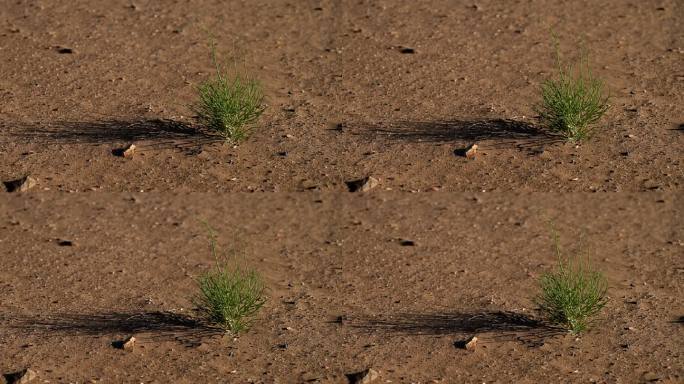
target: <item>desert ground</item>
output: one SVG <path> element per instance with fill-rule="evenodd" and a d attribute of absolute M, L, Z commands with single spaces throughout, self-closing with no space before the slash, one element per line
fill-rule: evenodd
<path fill-rule="evenodd" d="M 551 1 L 483 1 L 475 3 L 454 1 L 193 1 L 17 1 L 0 8 L 2 60 L 0 75 L 2 124 L 0 177 L 4 180 L 31 174 L 40 181 L 40 189 L 67 191 L 296 191 L 312 189 L 345 191 L 344 181 L 373 174 L 385 188 L 404 191 L 504 191 L 519 190 L 553 192 L 680 190 L 683 181 L 682 152 L 684 34 L 681 27 L 682 3 L 677 1 L 569 1 L 561 5 Z M 532 126 L 539 84 L 554 72 L 552 33 L 556 33 L 568 60 L 577 54 L 583 40 L 596 74 L 604 78 L 613 98 L 613 107 L 603 122 L 604 131 L 587 145 L 562 144 Z M 214 36 L 220 53 L 261 80 L 267 89 L 269 108 L 251 139 L 235 149 L 187 126 L 191 122 L 189 105 L 195 101 L 195 86 L 212 72 L 208 37 Z M 475 163 L 454 157 L 454 149 L 478 141 L 483 154 Z M 133 162 L 111 156 L 112 148 L 134 141 L 142 151 Z M 401 54 L 401 47 L 414 48 L 415 54 Z"/>
<path fill-rule="evenodd" d="M 340 195 L 313 192 L 309 194 L 207 194 L 88 193 L 65 196 L 54 193 L 4 199 L 2 205 L 3 260 L 0 340 L 4 348 L 0 368 L 7 370 L 31 367 L 49 382 L 219 382 L 344 383 L 347 374 L 373 367 L 382 374 L 378 382 L 412 383 L 453 382 L 501 383 L 578 382 L 682 382 L 683 235 L 681 196 L 666 194 L 565 194 L 562 199 L 550 194 L 406 194 Z M 583 238 L 583 247 L 610 281 L 609 304 L 593 329 L 577 337 L 536 322 L 532 297 L 537 293 L 536 278 L 556 264 L 549 233 L 549 220 L 566 239 Z M 270 299 L 250 330 L 236 338 L 193 323 L 189 298 L 196 292 L 194 278 L 213 264 L 205 229 L 197 219 L 210 221 L 228 249 L 235 250 L 267 278 Z M 133 334 L 139 339 L 132 352 L 113 348 L 110 343 Z M 475 351 L 462 350 L 453 344 L 476 334 L 481 341 Z M 574 241 L 561 242 L 570 253 L 577 245 Z"/>
<path fill-rule="evenodd" d="M 170 0 L 160 1 L 10 0 L 0 3 L 0 182 L 0 256 L 0 381 L 14 382 L 13 373 L 29 368 L 36 374 L 30 383 L 350 383 L 348 375 L 371 368 L 379 374 L 372 383 L 681 383 L 684 379 L 684 150 L 684 3 L 679 1 L 401 0 Z M 541 83 L 555 73 L 553 35 L 565 60 L 575 61 L 584 46 L 595 74 L 605 80 L 612 106 L 591 140 L 568 143 L 539 125 L 535 110 Z M 248 331 L 234 336 L 198 320 L 192 304 L 197 278 L 214 264 L 204 223 L 212 225 L 223 248 L 263 274 L 269 298 Z M 534 302 L 540 276 L 556 265 L 551 229 L 557 230 L 564 250 L 584 252 L 609 281 L 609 302 L 586 333 L 572 334 L 541 320 Z M 196 123 L 192 109 L 197 85 L 213 74 L 209 41 L 215 41 L 220 60 L 260 80 L 265 90 L 267 108 L 247 140 L 234 146 Z M 371 176 L 379 183 L 368 192 L 349 192 L 347 182 Z M 28 191 L 10 191 L 11 182 L 29 176 L 36 182 Z M 133 335 L 138 342 L 124 351 L 112 344 Z M 458 154 L 470 144 L 479 144 L 473 160 Z M 131 159 L 116 154 L 131 143 L 138 148 Z M 462 349 L 461 342 L 475 336 L 480 340 L 474 350 Z"/>

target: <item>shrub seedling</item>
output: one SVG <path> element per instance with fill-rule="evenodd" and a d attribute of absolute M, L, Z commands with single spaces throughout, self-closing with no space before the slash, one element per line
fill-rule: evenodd
<path fill-rule="evenodd" d="M 216 71 L 215 77 L 200 84 L 197 89 L 199 100 L 193 107 L 199 121 L 204 126 L 219 133 L 228 141 L 236 143 L 248 137 L 252 126 L 265 110 L 264 101 L 264 96 L 261 85 L 257 80 L 241 75 L 236 70 L 233 76 L 223 71 L 217 60 L 215 47 L 212 43 L 212 58 Z"/>
<path fill-rule="evenodd" d="M 557 78 L 547 79 L 541 86 L 541 102 L 535 108 L 540 117 L 540 122 L 550 130 L 561 134 L 571 141 L 580 141 L 588 138 L 592 135 L 595 124 L 607 111 L 610 107 L 609 102 L 609 96 L 604 95 L 604 86 L 603 81 L 592 74 L 586 53 L 581 54 L 579 63 L 575 66 L 562 64 L 558 43 L 555 41 L 557 67 L 559 72 Z"/>
<path fill-rule="evenodd" d="M 211 241 L 211 251 L 216 261 L 215 268 L 202 274 L 197 280 L 200 292 L 194 300 L 197 309 L 211 322 L 216 324 L 225 330 L 235 334 L 248 329 L 253 318 L 265 303 L 265 285 L 261 277 L 255 270 L 240 268 L 237 264 L 229 265 L 218 261 L 216 253 L 216 242 L 212 236 Z"/>
<path fill-rule="evenodd" d="M 607 281 L 601 272 L 593 270 L 589 264 L 588 260 L 583 263 L 578 256 L 574 261 L 562 258 L 558 237 L 554 235 L 556 254 L 558 258 L 558 264 L 555 270 L 542 275 L 539 281 L 541 293 L 536 299 L 541 311 L 550 322 L 561 325 L 574 333 L 578 333 L 587 329 L 590 321 L 607 303 Z"/>

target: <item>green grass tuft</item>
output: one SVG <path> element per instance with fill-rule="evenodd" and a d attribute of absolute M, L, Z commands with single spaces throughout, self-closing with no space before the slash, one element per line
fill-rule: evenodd
<path fill-rule="evenodd" d="M 542 313 L 550 322 L 560 325 L 575 333 L 581 332 L 587 329 L 593 317 L 597 315 L 607 303 L 607 281 L 601 272 L 593 270 L 587 261 L 583 262 L 577 258 L 573 261 L 562 257 L 558 238 L 555 234 L 555 248 L 559 263 L 554 271 L 542 275 L 539 281 L 541 293 L 536 299 Z"/>
<path fill-rule="evenodd" d="M 197 89 L 199 100 L 193 107 L 199 121 L 204 126 L 219 133 L 228 141 L 236 143 L 246 139 L 249 135 L 253 125 L 259 118 L 265 110 L 264 101 L 264 95 L 260 83 L 256 80 L 236 73 L 232 75 L 225 73 L 217 62 L 215 49 L 212 44 L 212 59 L 216 68 L 216 73 L 214 77 L 200 84 Z"/>
<path fill-rule="evenodd" d="M 541 101 L 536 107 L 536 111 L 540 116 L 540 122 L 550 130 L 561 134 L 571 141 L 579 141 L 587 139 L 592 135 L 595 129 L 595 125 L 610 107 L 609 96 L 604 94 L 604 85 L 602 80 L 594 76 L 589 66 L 587 54 L 583 53 L 577 66 L 564 65 L 561 61 L 558 45 L 556 42 L 556 55 L 558 71 L 558 77 L 546 80 L 541 86 Z"/>
<path fill-rule="evenodd" d="M 197 280 L 200 292 L 193 300 L 199 312 L 209 321 L 234 334 L 247 330 L 256 314 L 266 302 L 265 285 L 260 275 L 254 270 L 240 268 L 239 266 L 221 263 L 217 260 L 215 268 L 202 274 Z M 212 236 L 211 243 L 211 254 L 216 258 L 216 248 L 215 241 Z"/>

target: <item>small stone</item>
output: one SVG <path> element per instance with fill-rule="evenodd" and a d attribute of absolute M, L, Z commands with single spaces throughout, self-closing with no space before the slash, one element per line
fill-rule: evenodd
<path fill-rule="evenodd" d="M 405 239 L 401 239 L 399 243 L 400 243 L 401 246 L 414 246 L 416 245 L 414 241 Z"/>
<path fill-rule="evenodd" d="M 133 144 L 131 144 L 123 151 L 122 156 L 125 158 L 132 158 L 135 152 L 136 148 L 137 147 Z"/>
<path fill-rule="evenodd" d="M 65 47 L 57 47 L 56 49 L 59 54 L 73 54 L 74 52 L 75 51 L 71 48 Z"/>
<path fill-rule="evenodd" d="M 349 374 L 346 375 L 348 380 L 349 384 L 367 384 L 372 382 L 379 378 L 379 373 L 375 370 L 370 368 L 363 371 Z"/>
<path fill-rule="evenodd" d="M 123 157 L 129 159 L 133 158 L 136 148 L 135 144 L 131 144 L 127 146 L 122 148 L 118 148 L 111 151 L 116 156 Z"/>
<path fill-rule="evenodd" d="M 467 350 L 471 350 L 471 351 L 475 349 L 477 345 L 478 339 L 476 336 L 473 336 L 465 345 L 465 349 Z"/>
<path fill-rule="evenodd" d="M 112 346 L 118 349 L 128 350 L 132 350 L 135 344 L 136 340 L 135 336 L 130 336 L 125 339 L 112 342 Z"/>
<path fill-rule="evenodd" d="M 642 383 L 655 382 L 660 380 L 660 376 L 653 372 L 646 372 L 642 375 L 641 380 Z"/>
<path fill-rule="evenodd" d="M 412 54 L 416 53 L 416 50 L 414 48 L 406 47 L 399 47 L 399 52 L 403 54 Z"/>
<path fill-rule="evenodd" d="M 306 180 L 302 180 L 301 184 L 301 188 L 308 190 L 312 190 L 317 189 L 319 188 L 318 184 L 313 180 L 309 179 L 304 179 Z"/>
<path fill-rule="evenodd" d="M 478 146 L 477 144 L 473 144 L 466 150 L 465 155 L 466 158 L 471 159 L 475 158 L 476 154 L 477 154 Z"/>
<path fill-rule="evenodd" d="M 473 159 L 476 157 L 478 149 L 479 148 L 477 144 L 472 144 L 472 145 L 462 148 L 455 150 L 454 153 L 458 156 L 466 157 L 468 159 Z"/>
<path fill-rule="evenodd" d="M 24 384 L 28 383 L 33 380 L 38 376 L 35 370 L 28 368 L 21 371 L 16 372 L 4 375 L 4 377 L 8 384 Z"/>
<path fill-rule="evenodd" d="M 25 192 L 37 185 L 37 180 L 31 176 L 27 176 L 20 179 L 4 182 L 5 187 L 8 192 Z"/>
<path fill-rule="evenodd" d="M 474 336 L 470 338 L 469 339 L 456 341 L 454 344 L 457 348 L 463 349 L 471 351 L 475 350 L 476 346 L 477 346 L 478 338 Z"/>
<path fill-rule="evenodd" d="M 380 184 L 379 180 L 371 176 L 369 176 L 362 179 L 354 180 L 345 182 L 350 192 L 366 192 L 378 186 Z"/>
<path fill-rule="evenodd" d="M 341 132 L 344 131 L 345 127 L 345 124 L 343 123 L 333 123 L 329 125 L 329 129 L 335 131 Z"/>
<path fill-rule="evenodd" d="M 58 239 L 57 242 L 58 245 L 61 246 L 69 246 L 67 247 L 73 246 L 75 245 L 73 241 L 69 240 L 62 239 Z"/>

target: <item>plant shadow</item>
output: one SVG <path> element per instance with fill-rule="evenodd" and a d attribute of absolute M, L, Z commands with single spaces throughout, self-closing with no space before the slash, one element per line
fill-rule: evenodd
<path fill-rule="evenodd" d="M 373 318 L 361 319 L 354 327 L 373 332 L 383 332 L 400 335 L 425 335 L 429 336 L 450 335 L 461 337 L 486 335 L 494 340 L 515 340 L 531 347 L 535 347 L 543 345 L 546 339 L 567 333 L 565 329 L 545 323 L 525 314 L 503 311 L 483 311 L 479 312 L 453 312 L 426 314 L 412 313 L 403 313 L 382 319 Z"/>
<path fill-rule="evenodd" d="M 188 315 L 170 312 L 152 311 L 150 312 L 120 312 L 85 314 L 72 314 L 66 313 L 32 317 L 28 316 L 16 316 L 2 319 L 7 323 L 7 328 L 34 333 L 41 333 L 74 336 L 79 335 L 94 336 L 123 334 L 132 335 L 144 335 L 150 339 L 164 341 L 174 340 L 187 346 L 196 346 L 200 344 L 202 339 L 225 334 L 224 330 L 210 325 Z"/>
<path fill-rule="evenodd" d="M 356 126 L 360 134 L 374 139 L 383 138 L 390 142 L 394 141 L 414 143 L 442 143 L 459 142 L 470 143 L 484 141 L 492 141 L 487 146 L 492 148 L 501 147 L 515 147 L 528 150 L 538 148 L 564 141 L 563 137 L 544 130 L 528 122 L 498 118 L 496 119 L 489 119 L 422 121 L 401 121 L 375 124 L 363 123 Z"/>
<path fill-rule="evenodd" d="M 156 119 L 121 120 L 117 119 L 97 121 L 61 121 L 45 123 L 14 123 L 0 122 L 3 131 L 13 139 L 44 144 L 89 144 L 93 145 L 130 143 L 135 142 L 136 146 L 143 148 L 174 148 L 190 154 L 201 152 L 202 146 L 225 141 L 221 136 L 201 130 L 187 123 L 173 120 Z"/>

